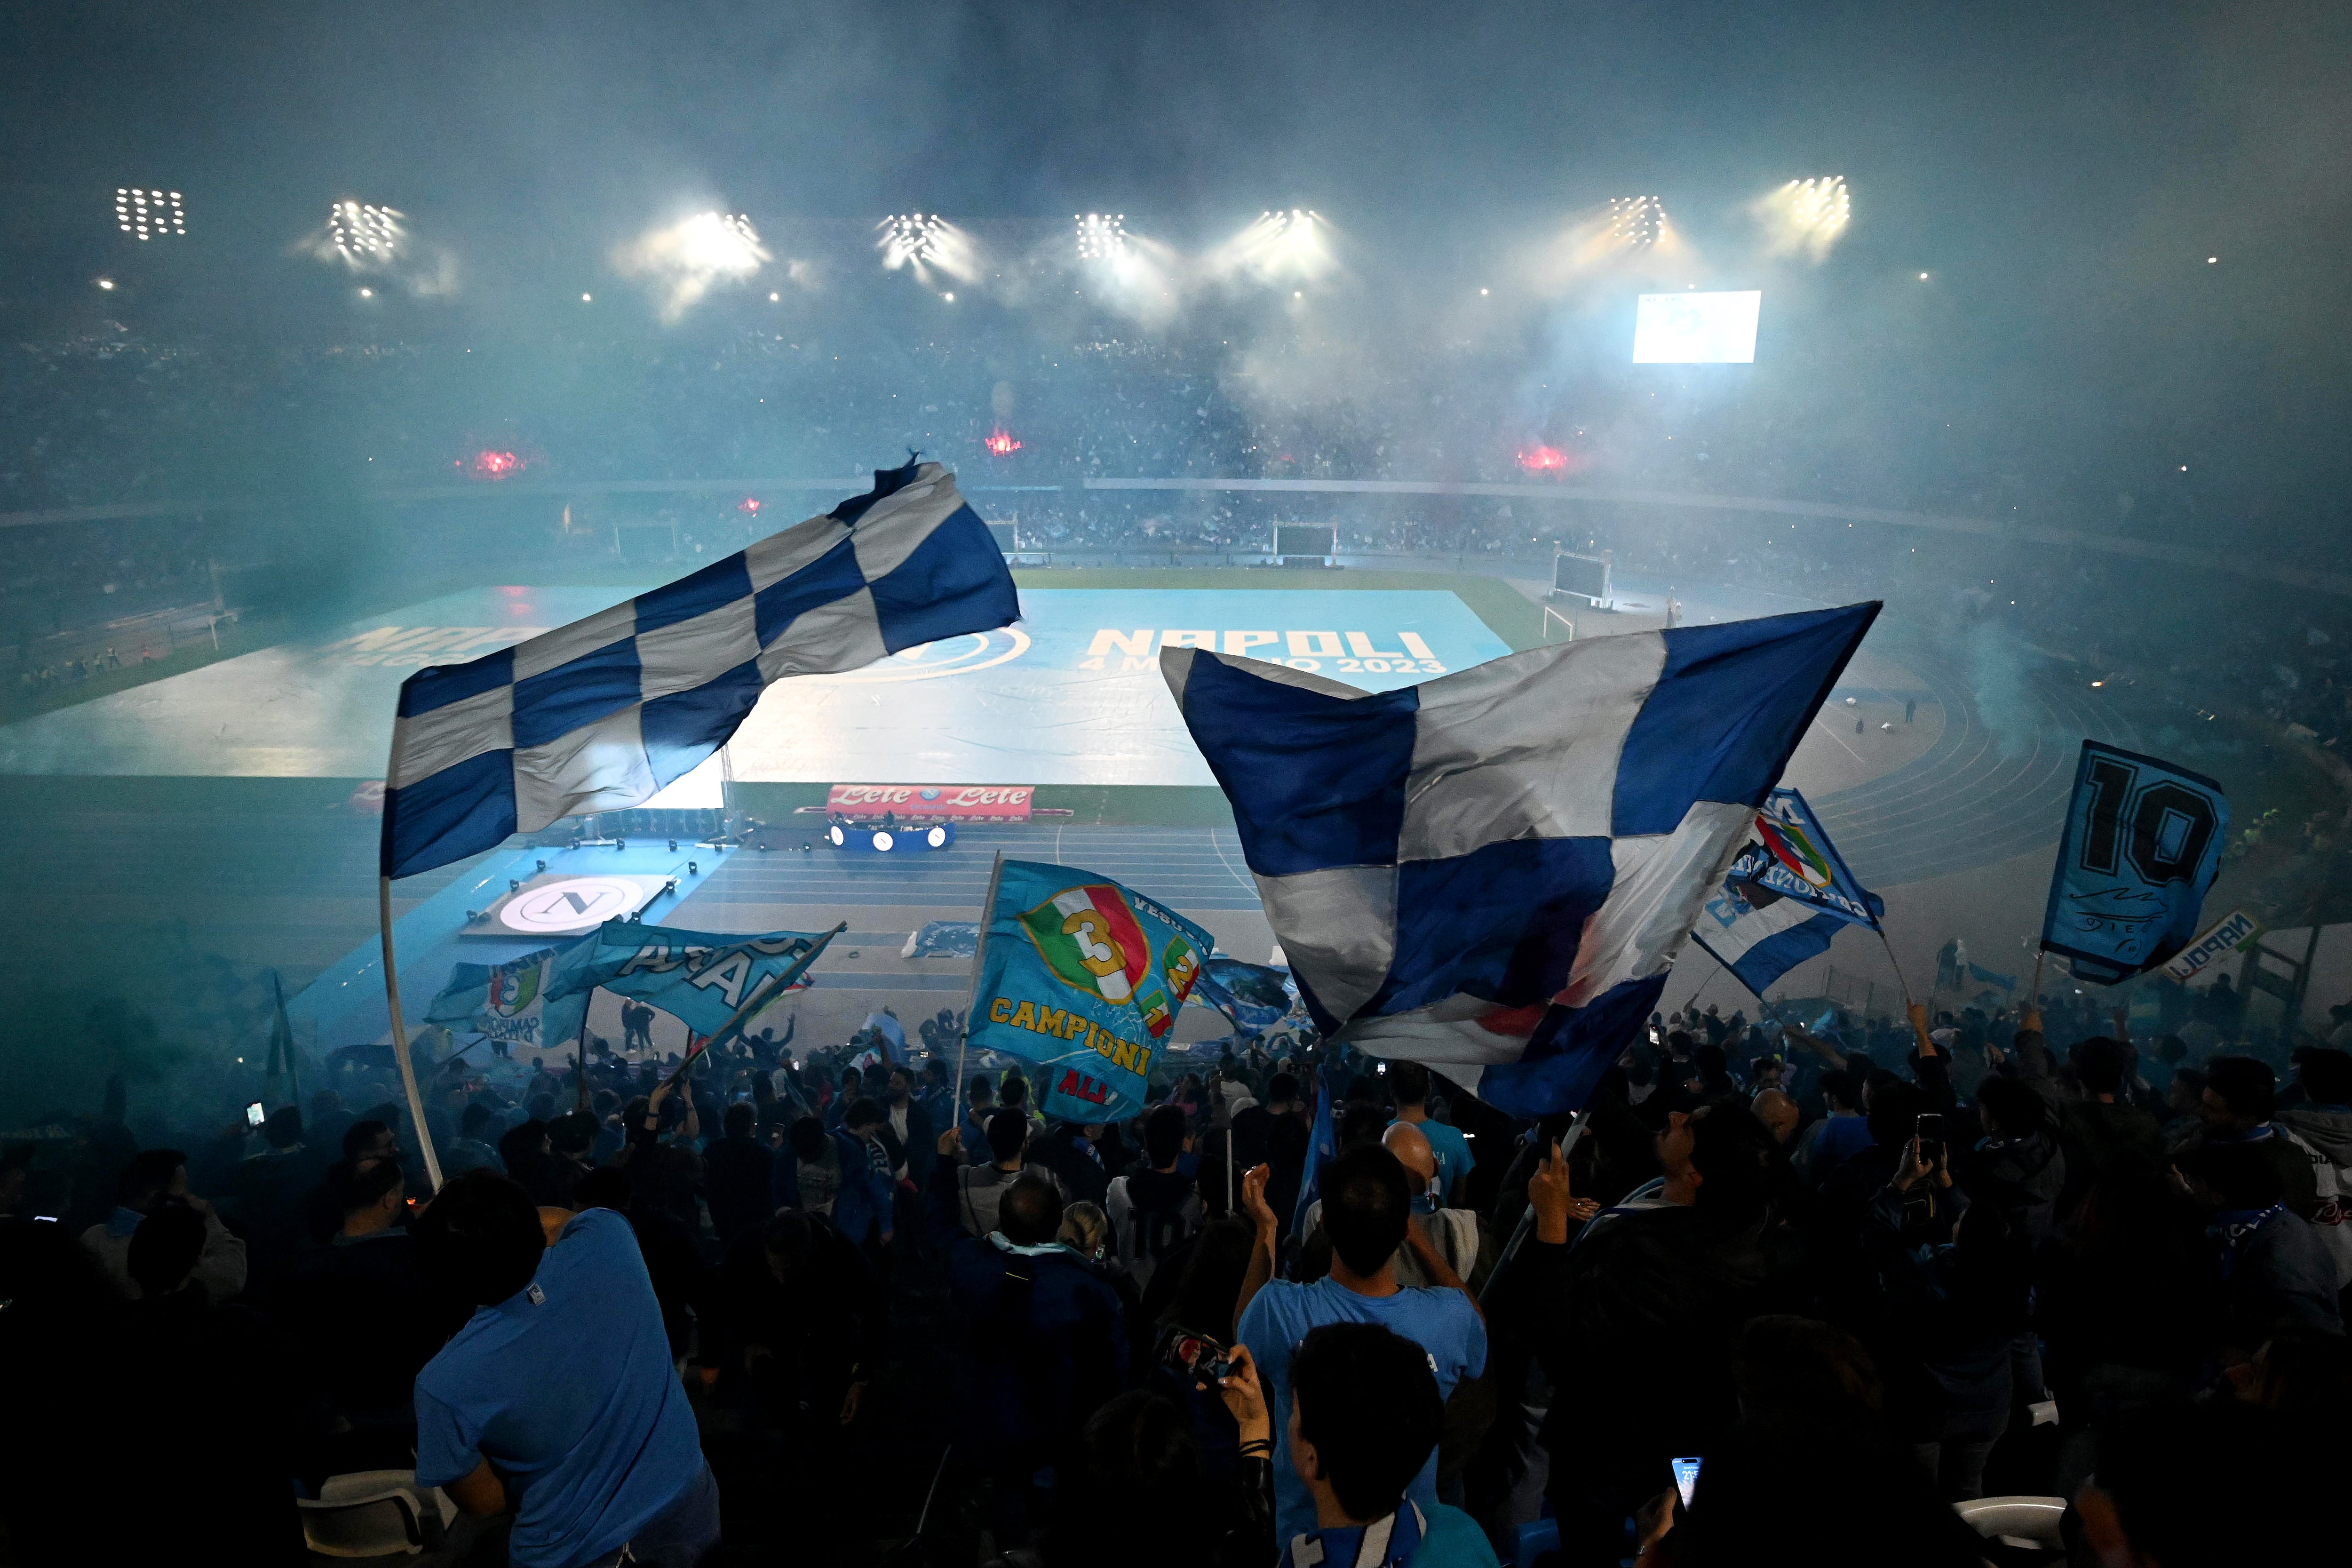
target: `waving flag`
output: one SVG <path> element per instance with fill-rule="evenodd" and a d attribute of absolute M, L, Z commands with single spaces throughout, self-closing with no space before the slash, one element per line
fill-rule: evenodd
<path fill-rule="evenodd" d="M 2109 985 L 2166 962 L 2186 946 L 2196 931 L 2203 898 L 2217 876 L 2229 823 L 2228 801 L 2217 782 L 2166 763 L 2085 740 L 2046 909 L 2042 947 L 2067 957 L 2074 975 Z"/>
<path fill-rule="evenodd" d="M 1837 931 L 1849 922 L 1876 929 L 1885 903 L 1854 879 L 1801 795 L 1793 789 L 1775 789 L 1755 817 L 1755 837 L 1736 858 L 1720 889 L 1703 905 L 1693 939 L 1759 997 L 1787 971 L 1828 950 Z"/>
<path fill-rule="evenodd" d="M 984 913 L 986 934 L 969 1036 L 972 1047 L 999 1050 L 1036 1064 L 1042 1112 L 1092 1123 L 1139 1113 L 1152 1061 L 1170 1037 L 1178 1012 L 1196 984 L 1213 941 L 1204 930 L 1129 888 L 1058 865 L 1005 860 L 997 875 L 995 905 Z"/>
<path fill-rule="evenodd" d="M 615 920 L 560 951 L 542 983 L 550 1005 L 568 1001 L 583 1007 L 593 990 L 601 989 L 650 1005 L 678 1018 L 691 1034 L 707 1037 L 722 1029 L 741 1005 L 801 957 L 830 942 L 830 934 L 781 931 L 749 936 L 698 932 Z M 808 984 L 805 975 L 787 989 L 804 989 Z"/>
<path fill-rule="evenodd" d="M 454 965 L 449 982 L 427 1007 L 427 1021 L 470 1030 L 502 1045 L 537 1050 L 576 1038 L 584 1016 L 586 994 L 551 1003 L 547 992 L 550 973 L 567 950 L 550 947 L 496 966 L 460 963 Z"/>
<path fill-rule="evenodd" d="M 1751 621 L 1603 637 L 1522 652 L 1411 688 L 1372 694 L 1279 666 L 1185 647 L 1162 650 L 1162 668 L 1186 723 L 1229 798 L 1267 914 L 1318 1027 L 1375 1055 L 1434 1062 L 1501 1109 L 1523 1117 L 1575 1108 L 1649 1013 L 1707 894 L 1719 885 L 1801 735 L 1878 611 L 1874 603 Z"/>
<path fill-rule="evenodd" d="M 725 744 L 769 683 L 790 676 L 849 671 L 912 646 L 1007 625 L 1020 615 L 1015 588 L 996 544 L 940 463 L 876 472 L 875 489 L 635 600 L 464 665 L 424 668 L 403 682 L 384 795 L 381 874 L 397 878 L 448 863 L 572 814 L 635 807 Z"/>
<path fill-rule="evenodd" d="M 1195 992 L 1200 1000 L 1223 1013 L 1238 1031 L 1255 1037 L 1288 1017 L 1297 998 L 1286 970 L 1213 955 L 1206 961 Z"/>

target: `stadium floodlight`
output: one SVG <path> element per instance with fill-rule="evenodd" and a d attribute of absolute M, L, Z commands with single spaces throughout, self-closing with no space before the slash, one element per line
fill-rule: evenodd
<path fill-rule="evenodd" d="M 755 275 L 772 258 L 747 216 L 706 210 L 666 227 L 647 231 L 614 252 L 615 265 L 625 275 L 649 279 L 663 296 L 662 318 L 674 322 L 719 283 L 740 283 Z"/>
<path fill-rule="evenodd" d="M 1202 260 L 1203 270 L 1211 277 L 1228 279 L 1239 278 L 1270 286 L 1318 280 L 1338 265 L 1328 244 L 1330 225 L 1311 208 L 1268 209 L 1237 235 L 1215 247 Z M 1303 298 L 1303 291 L 1294 289 L 1294 298 Z"/>
<path fill-rule="evenodd" d="M 185 235 L 184 200 L 180 192 L 140 187 L 119 187 L 115 197 L 115 210 L 120 232 L 134 235 L 141 242 L 166 236 L 177 237 Z"/>
<path fill-rule="evenodd" d="M 389 263 L 397 258 L 404 237 L 401 211 L 345 199 L 332 205 L 328 227 L 328 241 L 345 263 L 355 268 Z"/>
<path fill-rule="evenodd" d="M 1750 209 L 1766 228 L 1767 255 L 1805 254 L 1816 261 L 1822 259 L 1851 222 L 1851 195 L 1843 176 L 1828 176 L 1790 181 L 1753 204 Z"/>
<path fill-rule="evenodd" d="M 886 267 L 895 269 L 909 264 L 920 265 L 939 259 L 946 225 L 939 216 L 918 213 L 892 215 L 881 223 L 882 237 L 878 242 Z"/>
<path fill-rule="evenodd" d="M 894 270 L 908 267 L 926 287 L 936 287 L 935 270 L 961 282 L 976 279 L 982 272 L 976 238 L 936 213 L 914 212 L 889 216 L 877 226 L 879 237 L 877 242 L 885 267 Z"/>
<path fill-rule="evenodd" d="M 1078 261 L 1116 261 L 1128 254 L 1129 241 L 1123 224 L 1123 215 L 1087 214 L 1074 216 Z"/>
<path fill-rule="evenodd" d="M 1666 217 L 1661 200 L 1653 195 L 1613 198 L 1607 205 L 1606 237 L 1610 243 L 1623 248 L 1646 248 L 1656 245 L 1664 234 Z"/>

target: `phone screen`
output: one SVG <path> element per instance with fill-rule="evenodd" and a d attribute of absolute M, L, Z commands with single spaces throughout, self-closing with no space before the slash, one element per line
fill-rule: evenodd
<path fill-rule="evenodd" d="M 1918 1142 L 1921 1160 L 1931 1163 L 1942 1158 L 1944 1135 L 1943 1118 L 1939 1113 L 1923 1113 L 1917 1117 L 1915 1126 L 1915 1133 Z"/>
<path fill-rule="evenodd" d="M 1684 1509 L 1692 1507 L 1696 1484 L 1699 1477 L 1702 1462 L 1700 1458 L 1676 1458 L 1671 1460 L 1671 1466 L 1677 1492 Z"/>
<path fill-rule="evenodd" d="M 261 1101 L 249 1102 L 246 1109 L 246 1119 L 248 1126 L 257 1128 L 262 1125 L 265 1119 L 264 1109 Z"/>

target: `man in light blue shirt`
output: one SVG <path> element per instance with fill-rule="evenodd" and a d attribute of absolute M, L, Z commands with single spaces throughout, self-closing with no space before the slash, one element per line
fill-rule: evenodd
<path fill-rule="evenodd" d="M 1333 1246 L 1331 1272 L 1305 1286 L 1271 1279 L 1279 1225 L 1264 1196 L 1270 1168 L 1260 1165 L 1245 1179 L 1242 1203 L 1259 1233 L 1243 1289 L 1235 1338 L 1252 1352 L 1272 1411 L 1290 1408 L 1292 1361 L 1309 1331 L 1329 1323 L 1372 1323 L 1412 1342 L 1426 1352 L 1442 1402 L 1462 1380 L 1483 1373 L 1487 1351 L 1484 1319 L 1460 1279 L 1409 1224 L 1412 1194 L 1405 1170 L 1385 1148 L 1363 1145 L 1342 1152 L 1324 1168 L 1322 1225 Z M 1317 1529 L 1315 1500 L 1295 1468 L 1274 1466 L 1278 1542 Z M 1436 1287 L 1401 1289 L 1394 1277 L 1393 1256 L 1400 1246 L 1410 1246 Z M 1433 1448 L 1405 1490 L 1424 1515 L 1435 1508 L 1436 1456 Z"/>
<path fill-rule="evenodd" d="M 1438 1207 L 1462 1206 L 1458 1184 L 1469 1173 L 1473 1161 L 1465 1132 L 1430 1118 L 1425 1108 L 1432 1082 L 1428 1068 L 1418 1062 L 1398 1061 L 1389 1064 L 1388 1078 L 1397 1103 L 1396 1121 L 1413 1125 L 1425 1136 L 1438 1163 Z"/>
<path fill-rule="evenodd" d="M 610 1210 L 536 1209 L 522 1187 L 496 1172 L 474 1171 L 453 1180 L 413 1227 L 426 1274 L 480 1307 L 415 1378 L 418 1483 L 446 1489 L 466 1512 L 488 1517 L 513 1508 L 509 1553 L 517 1568 L 604 1568 L 626 1553 L 646 1568 L 691 1568 L 718 1545 L 719 1505 L 643 1258 L 628 1220 Z"/>

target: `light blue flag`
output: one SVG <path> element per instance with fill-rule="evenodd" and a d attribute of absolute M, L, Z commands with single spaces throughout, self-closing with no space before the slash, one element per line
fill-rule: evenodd
<path fill-rule="evenodd" d="M 749 936 L 707 933 L 614 921 L 561 952 L 549 972 L 544 986 L 550 1002 L 577 998 L 583 1005 L 590 992 L 599 988 L 650 1005 L 678 1018 L 694 1036 L 707 1037 L 719 1032 L 750 997 L 826 938 L 824 933 L 781 931 Z M 805 973 L 791 989 L 803 989 L 809 983 Z"/>
<path fill-rule="evenodd" d="M 2045 913 L 2042 947 L 2068 958 L 2074 975 L 2108 985 L 2168 961 L 2196 934 L 2203 899 L 2217 876 L 2229 826 L 2229 805 L 2218 783 L 2157 759 L 2084 741 Z"/>
<path fill-rule="evenodd" d="M 1324 1163 L 1336 1157 L 1336 1127 L 1332 1106 L 1335 1085 L 1326 1080 L 1329 1074 L 1328 1069 L 1317 1075 L 1317 1108 L 1314 1115 L 1305 1172 L 1292 1218 L 1291 1234 L 1295 1237 L 1303 1236 L 1307 1213 L 1319 1196 L 1319 1173 Z"/>
<path fill-rule="evenodd" d="M 549 993 L 550 973 L 568 949 L 550 947 L 494 966 L 463 963 L 454 965 L 449 982 L 427 1007 L 426 1021 L 478 1033 L 499 1044 L 536 1051 L 576 1040 L 584 1018 L 587 994 L 552 998 Z"/>
<path fill-rule="evenodd" d="M 1139 1113 L 1152 1064 L 1172 1034 L 1176 1015 L 1192 991 L 1214 942 L 1207 931 L 1150 899 L 1093 873 L 1057 865 L 1006 860 L 1000 866 L 994 906 L 986 912 L 985 940 L 968 1037 L 972 1047 L 1003 1052 L 1036 1065 L 1042 1113 L 1082 1122 L 1102 1122 Z"/>
<path fill-rule="evenodd" d="M 1298 1000 L 1287 972 L 1272 966 L 1254 964 L 1232 958 L 1213 956 L 1206 961 L 1195 993 L 1197 999 L 1224 1014 L 1239 1032 L 1255 1037 L 1290 1016 Z"/>

